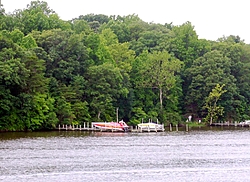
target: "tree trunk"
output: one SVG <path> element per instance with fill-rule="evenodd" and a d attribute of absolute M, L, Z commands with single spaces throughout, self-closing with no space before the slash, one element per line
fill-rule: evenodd
<path fill-rule="evenodd" d="M 160 104 L 160 108 L 162 112 L 163 104 L 163 95 L 162 88 L 159 88 L 159 92 Z"/>
<path fill-rule="evenodd" d="M 210 126 L 212 124 L 213 118 L 211 115 L 210 120 Z"/>
<path fill-rule="evenodd" d="M 98 120 L 100 120 L 100 116 L 101 112 L 99 111 L 97 116 Z"/>

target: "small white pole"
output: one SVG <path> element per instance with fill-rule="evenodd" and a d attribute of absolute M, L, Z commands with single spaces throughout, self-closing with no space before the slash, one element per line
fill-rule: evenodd
<path fill-rule="evenodd" d="M 119 118 L 118 120 L 118 117 L 119 113 L 117 112 L 119 112 L 119 108 L 117 107 L 116 111 L 116 115 L 117 119 L 116 117 L 118 123 Z"/>

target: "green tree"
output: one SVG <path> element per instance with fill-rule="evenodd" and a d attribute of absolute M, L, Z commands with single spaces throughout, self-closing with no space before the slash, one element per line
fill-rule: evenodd
<path fill-rule="evenodd" d="M 62 96 L 58 96 L 60 97 L 56 97 L 55 102 L 55 110 L 57 117 L 59 121 L 59 124 L 73 124 L 74 122 L 75 117 L 74 113 L 72 109 L 72 105 L 71 103 L 66 101 L 66 99 Z"/>
<path fill-rule="evenodd" d="M 113 104 L 121 95 L 126 95 L 128 94 L 128 90 L 126 88 L 122 88 L 123 77 L 122 76 L 119 68 L 113 66 L 113 65 L 109 63 L 105 63 L 97 66 L 93 66 L 89 68 L 86 78 L 87 82 L 87 89 L 88 87 L 87 93 L 88 95 L 90 106 L 95 112 L 96 119 L 100 120 L 101 118 L 101 114 L 105 115 L 104 116 L 104 120 L 108 120 L 113 118 L 115 113 L 114 110 L 115 110 Z"/>
<path fill-rule="evenodd" d="M 75 119 L 75 124 L 83 124 L 85 122 L 90 122 L 91 118 L 89 111 L 88 103 L 86 101 L 84 102 L 75 102 L 72 107 L 72 109 L 76 118 Z"/>
<path fill-rule="evenodd" d="M 14 28 L 16 28 L 20 30 L 26 35 L 36 30 L 41 32 L 45 30 L 60 28 L 63 30 L 70 29 L 71 27 L 69 23 L 59 19 L 59 17 L 53 10 L 49 8 L 47 2 L 43 1 L 31 1 L 31 3 L 27 5 L 27 8 L 23 10 L 16 11 L 12 16 L 14 21 Z"/>
<path fill-rule="evenodd" d="M 142 57 L 142 62 L 140 70 L 140 73 L 141 77 L 138 83 L 139 88 L 140 87 L 147 88 L 156 89 L 159 91 L 159 95 L 160 111 L 163 112 L 163 98 L 167 98 L 168 95 L 170 90 L 176 86 L 176 73 L 181 69 L 182 63 L 177 59 L 171 56 L 168 52 L 164 51 L 163 52 L 159 52 L 147 53 Z"/>
<path fill-rule="evenodd" d="M 87 22 L 83 20 L 74 20 L 72 23 L 72 27 L 73 31 L 77 33 L 77 34 L 86 33 L 84 34 L 89 34 L 91 31 L 91 29 L 88 23 L 89 22 Z"/>
<path fill-rule="evenodd" d="M 206 119 L 209 122 L 210 126 L 213 122 L 215 120 L 220 116 L 223 114 L 223 109 L 225 109 L 221 106 L 218 106 L 218 102 L 222 94 L 226 92 L 226 90 L 223 90 L 224 85 L 220 86 L 218 83 L 215 88 L 210 92 L 208 97 L 205 100 L 205 104 L 204 108 L 207 109 L 208 113 Z"/>
<path fill-rule="evenodd" d="M 223 105 L 233 104 L 232 101 L 237 98 L 235 97 L 237 94 L 237 89 L 234 76 L 231 75 L 231 70 L 230 68 L 231 64 L 230 59 L 225 56 L 220 52 L 215 50 L 207 53 L 203 56 L 195 60 L 191 68 L 187 70 L 189 76 L 192 81 L 188 89 L 188 93 L 186 96 L 186 105 L 187 109 L 186 112 L 191 113 L 198 117 L 202 117 L 202 107 L 204 104 L 204 98 L 206 98 L 212 88 L 214 88 L 218 84 L 222 85 L 225 84 L 225 88 L 227 92 L 223 97 L 223 101 L 224 101 Z"/>
<path fill-rule="evenodd" d="M 80 34 L 75 34 L 71 31 L 63 31 L 58 29 L 56 30 L 52 30 L 44 31 L 40 34 L 33 35 L 37 41 L 38 45 L 44 49 L 49 56 L 47 63 L 46 61 L 47 75 L 51 75 L 64 84 L 69 85 L 76 75 L 83 75 L 91 63 L 89 57 L 87 48 L 84 43 L 84 37 Z"/>

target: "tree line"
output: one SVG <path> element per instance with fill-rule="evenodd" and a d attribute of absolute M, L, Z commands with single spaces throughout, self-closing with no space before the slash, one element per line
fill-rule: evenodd
<path fill-rule="evenodd" d="M 6 14 L 4 8 L 1 8 L 0 19 L 0 131 L 16 131 L 50 129 L 54 128 L 59 124 L 80 124 L 84 122 L 116 120 L 116 111 L 119 110 L 119 118 L 134 126 L 143 119 L 159 120 L 162 124 L 179 123 L 186 120 L 187 116 L 192 115 L 194 120 L 198 119 L 210 123 L 220 120 L 235 121 L 241 121 L 250 118 L 250 45 L 246 44 L 239 36 L 232 35 L 213 41 L 199 38 L 191 22 L 186 22 L 181 25 L 148 23 L 140 19 L 137 15 L 119 16 L 108 16 L 100 14 L 93 14 L 83 15 L 69 21 L 62 20 L 49 6 L 45 1 L 32 1 L 25 9 Z"/>

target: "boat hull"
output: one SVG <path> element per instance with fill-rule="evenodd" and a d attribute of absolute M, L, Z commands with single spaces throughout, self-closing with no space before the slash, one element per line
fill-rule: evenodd
<path fill-rule="evenodd" d="M 105 123 L 107 122 L 103 123 L 94 123 L 93 125 L 94 127 L 100 129 L 100 130 L 104 130 L 119 131 L 127 131 L 128 127 L 127 125 L 124 125 L 120 123 L 114 122 Z"/>

